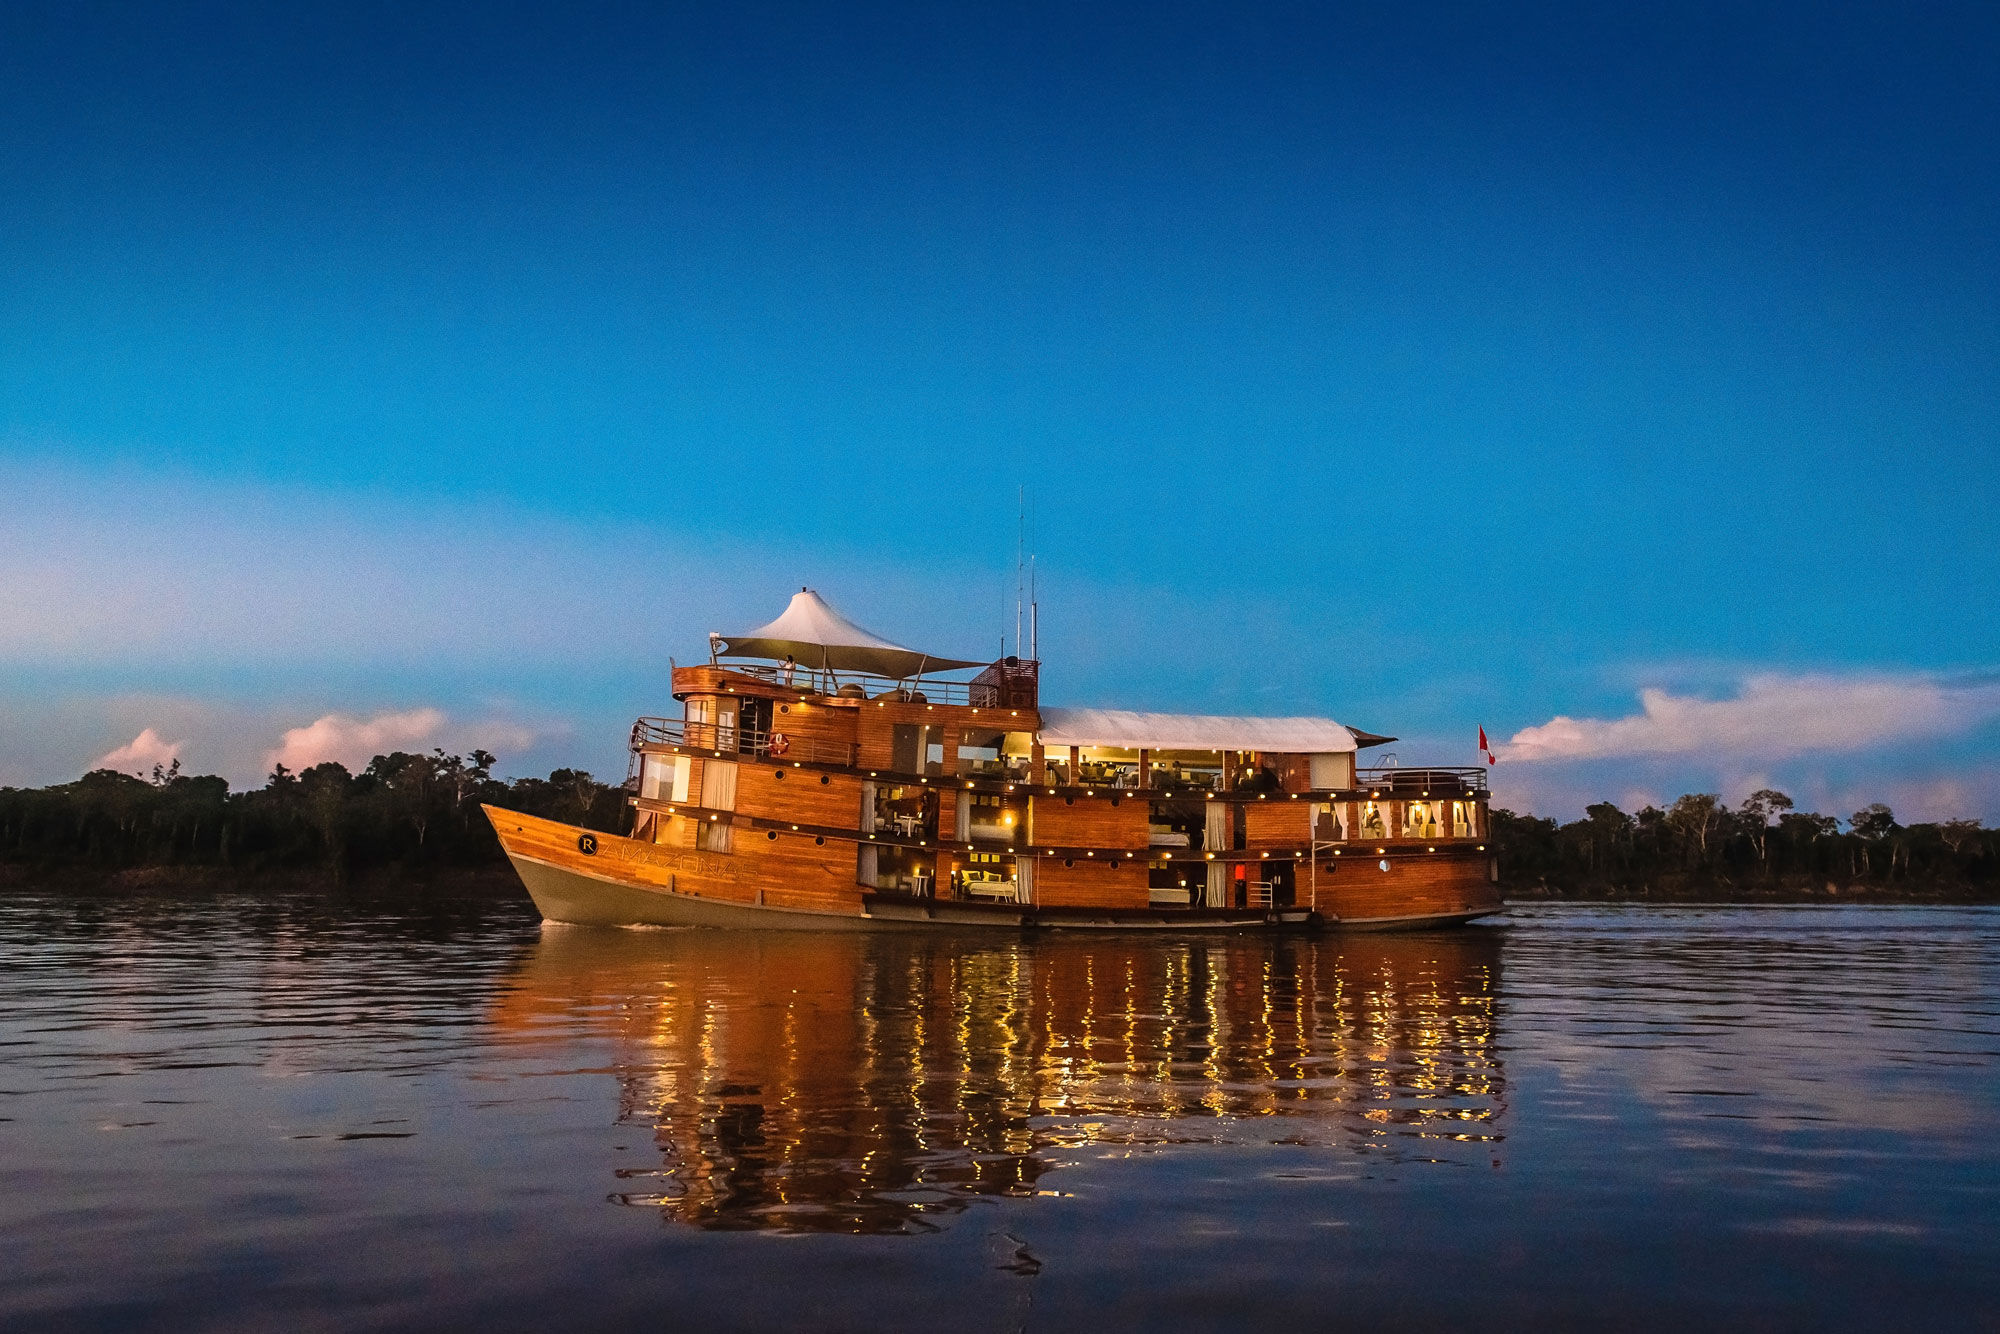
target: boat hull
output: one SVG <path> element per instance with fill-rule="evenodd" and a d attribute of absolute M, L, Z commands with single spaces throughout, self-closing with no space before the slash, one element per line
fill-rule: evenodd
<path fill-rule="evenodd" d="M 761 877 L 737 858 L 632 840 L 496 808 L 487 808 L 510 862 L 545 920 L 578 925 L 688 927 L 811 931 L 1062 930 L 1251 931 L 1326 929 L 1410 929 L 1457 924 L 1497 912 L 1499 904 L 1453 904 L 1449 910 L 1344 920 L 1303 907 L 1206 909 L 991 903 L 880 894 L 847 882 L 802 883 L 797 877 Z"/>

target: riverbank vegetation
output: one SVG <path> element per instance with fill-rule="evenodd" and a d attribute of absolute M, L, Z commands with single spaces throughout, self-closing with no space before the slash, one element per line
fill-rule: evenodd
<path fill-rule="evenodd" d="M 161 888 L 261 882 L 338 885 L 482 878 L 512 888 L 512 878 L 480 805 L 488 803 L 607 832 L 621 832 L 629 819 L 625 787 L 562 768 L 545 778 L 495 779 L 493 755 L 479 750 L 466 757 L 435 752 L 377 755 L 358 775 L 331 761 L 295 774 L 279 766 L 260 788 L 233 793 L 225 779 L 156 769 L 150 779 L 101 769 L 70 783 L 39 789 L 0 788 L 0 883 L 58 883 Z M 1572 823 L 1493 809 L 1490 835 L 1508 897 L 1707 901 L 1811 898 L 2000 899 L 2000 832 L 1966 820 L 1902 825 L 1887 805 L 1872 805 L 1844 820 L 1798 810 L 1785 794 L 1763 789 L 1733 808 L 1712 794 L 1686 794 L 1664 809 L 1648 807 L 1634 815 L 1602 802 Z"/>
<path fill-rule="evenodd" d="M 581 770 L 558 769 L 545 778 L 495 779 L 494 756 L 481 750 L 464 757 L 435 751 L 427 755 L 399 752 L 375 757 L 358 775 L 331 761 L 294 773 L 279 765 L 261 788 L 232 793 L 226 779 L 156 768 L 150 780 L 109 770 L 96 770 L 71 783 L 39 789 L 0 788 L 0 867 L 9 881 L 170 887 L 257 880 L 341 884 L 462 877 L 507 869 L 480 805 L 490 803 L 604 831 L 620 830 L 629 818 L 623 786 L 603 783 Z"/>
<path fill-rule="evenodd" d="M 1496 809 L 1491 814 L 1491 842 L 1499 857 L 1503 887 L 1509 897 L 1732 901 L 1816 898 L 1979 900 L 2000 899 L 2000 832 L 1968 819 L 1903 825 L 1886 804 L 1872 804 L 1843 819 L 1799 810 L 1786 794 L 1764 788 L 1732 808 L 1713 794 L 1685 794 L 1665 809 L 1649 806 L 1632 815 L 1607 802 L 1588 806 L 1584 818 L 1568 823 Z"/>

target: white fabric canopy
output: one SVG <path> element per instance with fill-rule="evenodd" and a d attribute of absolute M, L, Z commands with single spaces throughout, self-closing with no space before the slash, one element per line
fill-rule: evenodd
<path fill-rule="evenodd" d="M 1273 718 L 1169 714 L 1110 710 L 1042 707 L 1040 737 L 1045 747 L 1084 746 L 1158 750 L 1227 750 L 1301 754 L 1356 751 L 1356 734 L 1332 719 L 1316 717 Z"/>
<path fill-rule="evenodd" d="M 739 635 L 711 636 L 719 656 L 791 660 L 806 668 L 864 672 L 900 680 L 924 671 L 951 670 L 986 665 L 980 662 L 944 658 L 912 650 L 877 636 L 846 619 L 809 588 L 793 596 L 784 613 L 768 624 Z"/>

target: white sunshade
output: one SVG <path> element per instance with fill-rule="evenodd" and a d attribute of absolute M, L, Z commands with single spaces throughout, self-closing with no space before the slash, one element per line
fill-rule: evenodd
<path fill-rule="evenodd" d="M 1333 719 L 1317 717 L 1254 717 L 1187 715 L 1076 708 L 1041 708 L 1041 738 L 1045 747 L 1069 746 L 1161 750 L 1226 750 L 1300 754 L 1356 751 L 1357 735 Z"/>
<path fill-rule="evenodd" d="M 986 665 L 980 662 L 943 658 L 909 649 L 877 636 L 846 619 L 811 589 L 801 589 L 776 620 L 740 635 L 711 636 L 711 641 L 721 641 L 717 656 L 791 660 L 806 668 L 862 672 L 900 680 L 925 671 L 951 670 Z"/>

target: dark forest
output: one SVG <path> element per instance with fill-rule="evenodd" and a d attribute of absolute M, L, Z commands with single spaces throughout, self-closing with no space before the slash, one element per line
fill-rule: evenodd
<path fill-rule="evenodd" d="M 612 833 L 628 827 L 627 789 L 573 769 L 557 769 L 546 778 L 496 779 L 489 752 L 460 756 L 436 752 L 378 755 L 358 775 L 331 761 L 294 774 L 279 766 L 261 788 L 233 793 L 225 779 L 157 769 L 150 779 L 100 769 L 70 783 L 38 789 L 0 788 L 0 883 L 83 882 L 140 887 L 267 881 L 346 885 L 492 875 L 497 885 L 513 883 L 480 805 L 487 803 Z M 1842 819 L 1798 810 L 1785 794 L 1763 789 L 1733 808 L 1712 794 L 1690 794 L 1632 815 L 1600 802 L 1573 823 L 1493 809 L 1490 838 L 1509 897 L 1712 900 L 1825 896 L 1979 899 L 2000 897 L 2000 832 L 1967 820 L 1902 825 L 1887 806 L 1875 804 Z"/>

